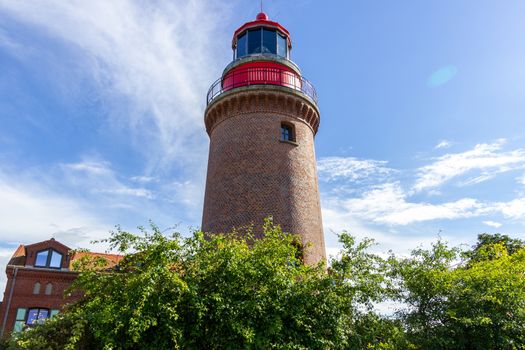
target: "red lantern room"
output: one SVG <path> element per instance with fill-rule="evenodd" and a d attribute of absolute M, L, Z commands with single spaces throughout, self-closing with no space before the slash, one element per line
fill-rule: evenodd
<path fill-rule="evenodd" d="M 234 59 L 245 57 L 251 55 L 260 55 L 258 54 L 275 55 L 288 59 L 291 46 L 290 33 L 282 26 L 276 22 L 269 21 L 267 15 L 261 12 L 257 16 L 255 21 L 246 23 L 235 31 L 232 43 L 232 47 L 234 52 Z"/>
<path fill-rule="evenodd" d="M 270 21 L 265 13 L 261 12 L 256 17 L 255 21 L 247 22 L 235 31 L 232 42 L 233 60 L 225 69 L 220 79 L 213 84 L 208 93 L 207 100 L 208 105 L 216 97 L 222 93 L 238 87 L 257 85 L 276 85 L 290 88 L 301 91 L 315 103 L 317 103 L 317 98 L 314 87 L 302 77 L 299 67 L 290 60 L 290 52 L 292 47 L 290 34 L 286 28 L 276 22 Z"/>

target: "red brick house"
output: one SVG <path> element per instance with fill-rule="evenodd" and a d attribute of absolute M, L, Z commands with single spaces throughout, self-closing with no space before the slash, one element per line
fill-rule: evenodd
<path fill-rule="evenodd" d="M 76 252 L 72 254 L 72 250 L 68 247 L 52 238 L 52 239 L 28 245 L 20 245 L 14 253 L 6 267 L 7 283 L 0 309 L 0 337 L 13 331 L 19 331 L 26 325 L 31 325 L 42 321 L 57 314 L 66 304 L 78 299 L 80 295 L 65 296 L 65 290 L 70 286 L 78 274 L 71 269 L 73 261 L 87 255 L 106 257 L 111 264 L 117 264 L 123 257 L 119 255 L 95 253 Z"/>

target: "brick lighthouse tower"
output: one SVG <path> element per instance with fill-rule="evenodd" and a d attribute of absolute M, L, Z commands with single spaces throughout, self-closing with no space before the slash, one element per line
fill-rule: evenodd
<path fill-rule="evenodd" d="M 232 44 L 234 59 L 224 70 L 221 78 L 212 85 L 208 93 L 205 115 L 206 130 L 210 138 L 210 145 L 202 227 L 203 231 L 213 233 L 229 232 L 233 229 L 254 225 L 255 236 L 260 235 L 264 218 L 272 216 L 275 224 L 280 224 L 284 231 L 300 235 L 304 247 L 304 261 L 308 264 L 313 264 L 325 258 L 325 253 L 314 146 L 314 137 L 319 127 L 320 119 L 315 88 L 302 75 L 298 66 L 290 60 L 291 40 L 289 32 L 280 24 L 269 20 L 265 13 L 259 13 L 254 21 L 246 23 L 234 32 Z"/>

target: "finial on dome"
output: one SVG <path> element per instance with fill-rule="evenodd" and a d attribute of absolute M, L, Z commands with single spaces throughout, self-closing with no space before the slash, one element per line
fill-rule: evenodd
<path fill-rule="evenodd" d="M 268 17 L 266 13 L 262 12 L 261 11 L 258 15 L 257 13 L 256 20 L 268 20 Z"/>

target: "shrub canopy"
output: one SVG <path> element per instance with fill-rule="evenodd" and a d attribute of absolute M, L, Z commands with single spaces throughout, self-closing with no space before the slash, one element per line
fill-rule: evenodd
<path fill-rule="evenodd" d="M 135 234 L 118 229 L 107 239 L 112 249 L 126 255 L 116 268 L 107 268 L 105 259 L 81 260 L 76 267 L 80 273 L 72 288 L 82 290 L 83 298 L 43 324 L 14 335 L 4 343 L 8 349 L 463 349 L 525 349 L 525 251 L 522 242 L 505 236 L 481 235 L 476 246 L 463 252 L 438 240 L 429 250 L 417 249 L 408 257 L 398 257 L 392 254 L 386 259 L 369 251 L 374 241 L 367 239 L 359 242 L 346 232 L 340 235 L 341 253 L 331 260 L 329 269 L 322 263 L 317 266 L 305 266 L 300 259 L 302 248 L 297 245 L 297 237 L 282 232 L 280 228 L 266 221 L 264 238 L 259 240 L 243 239 L 236 233 L 206 237 L 202 232 L 195 232 L 192 237 L 184 238 L 177 234 L 165 235 L 154 225 Z M 387 315 L 377 312 L 382 302 L 396 302 L 397 313 Z"/>

